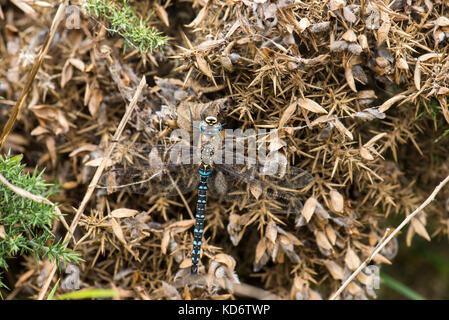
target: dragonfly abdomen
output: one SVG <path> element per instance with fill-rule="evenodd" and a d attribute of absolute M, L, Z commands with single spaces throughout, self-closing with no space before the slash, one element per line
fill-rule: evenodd
<path fill-rule="evenodd" d="M 207 184 L 208 178 L 211 172 L 209 168 L 207 167 L 199 170 L 200 178 L 200 183 L 198 189 L 198 194 L 197 207 L 195 219 L 195 224 L 193 244 L 191 274 L 197 274 L 198 270 L 198 266 L 202 242 L 202 236 L 204 231 L 204 227 L 206 206 L 207 200 L 206 201 L 207 191 Z"/>

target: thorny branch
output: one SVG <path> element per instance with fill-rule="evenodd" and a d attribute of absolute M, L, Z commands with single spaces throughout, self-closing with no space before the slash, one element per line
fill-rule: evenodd
<path fill-rule="evenodd" d="M 64 226 L 71 236 L 73 237 L 72 231 L 71 231 L 60 210 L 57 206 L 47 199 L 41 196 L 37 195 L 35 195 L 19 187 L 15 186 L 8 181 L 1 173 L 0 175 L 0 182 L 10 189 L 12 191 L 18 195 L 39 203 L 44 203 L 54 207 L 54 209 L 56 212 L 60 221 Z"/>

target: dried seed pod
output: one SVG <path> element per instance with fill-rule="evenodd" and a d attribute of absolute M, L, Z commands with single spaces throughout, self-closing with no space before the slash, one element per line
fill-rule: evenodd
<path fill-rule="evenodd" d="M 234 71 L 234 67 L 230 58 L 228 57 L 230 56 L 220 56 L 220 62 L 224 69 L 230 72 Z"/>
<path fill-rule="evenodd" d="M 285 123 L 292 117 L 292 115 L 296 113 L 298 103 L 297 100 L 294 100 L 293 102 L 289 104 L 289 105 L 285 110 L 280 118 L 278 127 L 280 128 L 284 127 Z"/>
<path fill-rule="evenodd" d="M 449 88 L 445 87 L 440 87 L 437 92 L 437 95 L 448 95 L 449 93 Z"/>
<path fill-rule="evenodd" d="M 356 16 L 350 8 L 349 6 L 345 6 L 344 8 L 343 6 L 343 15 L 347 22 L 354 24 L 356 22 L 357 18 Z"/>
<path fill-rule="evenodd" d="M 164 256 L 167 252 L 167 249 L 169 245 L 170 241 L 171 235 L 169 231 L 165 231 L 162 238 L 161 243 L 161 251 Z"/>
<path fill-rule="evenodd" d="M 316 139 L 318 141 L 324 141 L 328 139 L 331 136 L 332 130 L 334 126 L 332 123 L 328 123 L 328 125 L 320 131 Z"/>
<path fill-rule="evenodd" d="M 326 221 L 330 218 L 330 216 L 327 210 L 323 208 L 323 207 L 318 201 L 318 204 L 315 211 L 316 216 L 320 219 Z"/>
<path fill-rule="evenodd" d="M 385 57 L 379 56 L 378 58 L 377 56 L 375 60 L 378 66 L 384 69 L 386 69 L 390 67 L 390 62 Z"/>
<path fill-rule="evenodd" d="M 310 99 L 306 98 L 299 98 L 297 101 L 298 105 L 303 108 L 309 111 L 316 113 L 329 113 L 323 107 L 314 101 Z"/>
<path fill-rule="evenodd" d="M 446 37 L 446 36 L 445 32 L 441 29 L 439 29 L 435 28 L 433 31 L 433 36 L 434 40 L 436 43 L 437 44 L 443 41 Z"/>
<path fill-rule="evenodd" d="M 377 41 L 377 45 L 378 47 L 382 45 L 386 40 L 388 38 L 388 34 L 390 30 L 391 26 L 391 25 L 390 21 L 384 21 L 378 30 L 377 37 L 378 35 Z"/>
<path fill-rule="evenodd" d="M 241 216 L 236 214 L 231 214 L 229 217 L 229 221 L 227 227 L 227 231 L 229 235 L 230 239 L 234 246 L 238 245 L 240 239 L 239 234 L 239 233 L 242 229 L 242 224 L 241 226 L 240 220 Z"/>
<path fill-rule="evenodd" d="M 353 136 L 351 132 L 346 128 L 340 120 L 336 119 L 334 122 L 335 126 L 339 132 L 343 135 L 347 136 L 350 140 L 353 140 Z"/>
<path fill-rule="evenodd" d="M 350 294 L 355 295 L 353 296 L 363 293 L 363 289 L 353 281 L 347 286 L 347 290 L 348 290 Z"/>
<path fill-rule="evenodd" d="M 268 240 L 272 243 L 275 243 L 277 238 L 278 230 L 277 232 L 276 224 L 274 221 L 270 221 L 267 226 L 266 228 L 265 235 Z"/>
<path fill-rule="evenodd" d="M 370 161 L 374 159 L 374 158 L 370 152 L 369 152 L 367 148 L 363 147 L 361 147 L 359 152 L 360 152 L 361 157 L 366 160 Z"/>
<path fill-rule="evenodd" d="M 357 269 L 360 266 L 361 262 L 359 258 L 355 252 L 349 247 L 348 248 L 344 260 L 346 265 L 349 269 L 353 271 Z"/>
<path fill-rule="evenodd" d="M 306 18 L 302 18 L 299 22 L 299 24 L 298 22 L 299 30 L 302 33 L 303 32 L 311 25 L 309 19 Z"/>
<path fill-rule="evenodd" d="M 259 199 L 260 195 L 261 195 L 263 190 L 262 191 L 262 187 L 259 181 L 255 182 L 256 183 L 251 184 L 250 189 L 251 194 L 255 197 L 253 198 Z"/>
<path fill-rule="evenodd" d="M 264 18 L 266 23 L 267 23 L 270 28 L 276 26 L 278 21 L 278 19 L 276 15 L 277 11 L 277 5 L 273 3 L 272 3 L 268 5 L 264 5 Z"/>
<path fill-rule="evenodd" d="M 347 49 L 348 48 L 348 44 L 346 41 L 340 40 L 338 41 L 333 41 L 330 45 L 330 51 L 333 52 L 341 52 Z"/>
<path fill-rule="evenodd" d="M 419 235 L 428 241 L 431 241 L 430 237 L 426 230 L 424 225 L 419 219 L 413 218 L 411 221 L 411 225 L 417 234 Z"/>
<path fill-rule="evenodd" d="M 351 43 L 353 44 L 349 44 L 347 50 L 348 48 L 348 51 L 355 55 L 360 55 L 363 51 L 362 47 L 360 45 L 356 43 Z"/>
<path fill-rule="evenodd" d="M 294 250 L 293 242 L 286 236 L 282 235 L 280 235 L 279 240 L 280 246 L 292 263 L 298 264 L 302 262 L 299 256 Z"/>
<path fill-rule="evenodd" d="M 327 238 L 325 233 L 321 231 L 317 230 L 315 230 L 314 235 L 315 233 L 316 242 L 319 247 L 325 250 L 330 251 L 332 250 L 332 246 L 331 244 Z"/>
<path fill-rule="evenodd" d="M 140 212 L 138 211 L 133 209 L 123 208 L 118 208 L 120 209 L 116 209 L 111 212 L 110 215 L 115 218 L 123 218 L 132 217 L 138 214 Z"/>
<path fill-rule="evenodd" d="M 329 8 L 331 11 L 335 11 L 341 9 L 346 5 L 346 1 L 344 0 L 330 0 L 329 3 Z"/>
<path fill-rule="evenodd" d="M 195 56 L 197 64 L 199 70 L 209 78 L 215 83 L 215 80 L 211 69 L 209 65 L 203 55 L 199 54 L 196 54 Z"/>
<path fill-rule="evenodd" d="M 305 203 L 303 208 L 301 212 L 302 215 L 305 219 L 307 223 L 309 222 L 313 214 L 314 213 L 318 203 L 317 202 L 316 198 L 312 197 L 310 197 Z"/>
<path fill-rule="evenodd" d="M 374 99 L 377 99 L 377 97 L 373 90 L 361 90 L 363 91 L 359 91 L 357 95 L 357 99 L 359 99 L 359 103 L 362 105 L 368 105 L 374 102 Z M 352 115 L 356 117 L 361 117 L 366 116 L 363 118 L 368 119 L 374 119 L 374 117 L 373 116 L 362 111 L 363 112 L 357 112 Z M 355 75 L 354 77 L 355 79 L 360 81 Z M 355 74 L 354 70 L 353 71 Z M 361 115 L 363 116 L 358 116 Z"/>
<path fill-rule="evenodd" d="M 329 30 L 330 26 L 330 22 L 328 21 L 324 21 L 326 22 L 323 22 L 312 24 L 310 28 L 309 27 L 310 32 L 314 33 L 318 33 L 323 32 Z"/>
<path fill-rule="evenodd" d="M 357 38 L 358 41 L 363 51 L 364 50 L 370 49 L 369 48 L 368 41 L 366 36 L 363 34 L 364 35 L 359 35 Z"/>
<path fill-rule="evenodd" d="M 401 58 L 400 58 L 396 61 L 396 65 L 398 69 L 406 70 L 410 69 L 409 68 L 408 64 L 405 59 Z"/>
<path fill-rule="evenodd" d="M 343 212 L 344 204 L 344 199 L 342 195 L 337 191 L 335 190 L 331 190 L 330 193 L 330 197 L 331 199 L 330 204 L 331 210 L 335 211 L 335 212 L 339 213 Z"/>
<path fill-rule="evenodd" d="M 236 261 L 232 256 L 222 253 L 221 253 L 214 256 L 213 259 L 215 262 L 220 263 L 226 265 L 228 269 L 232 271 L 234 270 L 236 265 Z"/>
<path fill-rule="evenodd" d="M 449 18 L 442 16 L 440 17 L 435 21 L 435 25 L 441 27 L 445 27 L 449 26 Z"/>
<path fill-rule="evenodd" d="M 357 92 L 357 91 L 354 78 L 352 71 L 352 69 L 350 66 L 346 66 L 345 71 L 345 77 L 349 87 L 350 87 L 352 91 Z"/>
<path fill-rule="evenodd" d="M 399 94 L 389 99 L 382 104 L 378 109 L 379 112 L 384 112 L 386 111 L 395 103 L 408 97 L 402 94 Z"/>
<path fill-rule="evenodd" d="M 348 29 L 343 35 L 342 38 L 346 41 L 352 43 L 356 42 L 357 41 L 357 37 L 355 33 L 352 29 Z"/>
<path fill-rule="evenodd" d="M 363 69 L 360 65 L 356 65 L 352 67 L 352 72 L 354 79 L 363 84 L 363 85 L 367 85 L 368 83 L 368 77 Z"/>
<path fill-rule="evenodd" d="M 343 268 L 334 261 L 332 260 L 325 260 L 324 263 L 331 275 L 335 280 L 342 280 L 343 278 Z"/>
<path fill-rule="evenodd" d="M 2 225 L 0 225 L 0 237 L 1 239 L 5 239 L 6 235 L 4 226 Z"/>
<path fill-rule="evenodd" d="M 262 268 L 263 267 L 267 264 L 269 260 L 269 256 L 266 250 L 264 251 L 262 256 L 258 262 L 254 262 L 253 265 L 253 272 L 259 272 Z"/>
<path fill-rule="evenodd" d="M 331 226 L 330 224 L 327 224 L 325 228 L 326 234 L 329 240 L 332 245 L 335 245 L 337 237 L 337 235 L 335 231 Z"/>

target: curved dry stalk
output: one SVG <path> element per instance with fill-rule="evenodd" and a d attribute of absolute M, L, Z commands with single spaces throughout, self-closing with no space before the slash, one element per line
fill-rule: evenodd
<path fill-rule="evenodd" d="M 389 242 L 392 238 L 396 236 L 401 229 L 414 217 L 426 207 L 429 203 L 433 201 L 435 197 L 439 192 L 449 181 L 449 174 L 434 190 L 428 198 L 413 212 L 402 221 L 401 224 L 382 241 L 378 245 L 371 255 L 361 264 L 330 298 L 330 300 L 335 300 L 348 285 L 370 262 Z"/>
<path fill-rule="evenodd" d="M 22 197 L 27 198 L 35 202 L 49 204 L 47 205 L 53 206 L 54 209 L 58 215 L 59 220 L 70 234 L 73 238 L 73 235 L 59 208 L 53 203 L 47 199 L 41 196 L 37 195 L 35 195 L 19 187 L 15 186 L 8 181 L 1 173 L 0 176 L 0 182 L 6 186 L 9 189 L 18 195 Z"/>
<path fill-rule="evenodd" d="M 28 94 L 31 89 L 32 84 L 48 50 L 51 42 L 55 34 L 60 23 L 65 15 L 65 10 L 69 0 L 65 0 L 59 7 L 56 13 L 51 26 L 47 37 L 41 51 L 37 57 L 35 62 L 29 74 L 28 74 L 26 82 L 18 99 L 7 122 L 4 127 L 0 137 L 0 149 L 1 149 L 5 141 L 15 122 Z"/>
<path fill-rule="evenodd" d="M 234 284 L 232 287 L 234 293 L 241 296 L 248 298 L 251 298 L 261 300 L 280 300 L 282 299 L 278 296 L 270 292 L 260 288 L 244 283 L 237 283 L 239 284 Z"/>
<path fill-rule="evenodd" d="M 75 215 L 70 227 L 70 233 L 74 231 L 85 208 L 92 194 L 95 189 L 100 178 L 113 151 L 115 144 L 110 144 L 102 161 L 95 173 L 89 185 L 86 193 Z M 114 135 L 113 140 L 119 140 L 126 124 L 137 104 L 137 102 L 141 95 L 142 91 L 146 84 L 146 78 L 143 76 L 127 109 Z M 38 300 L 42 300 L 46 293 L 57 268 L 55 263 L 52 263 L 52 268 L 45 281 L 38 296 Z M 69 234 L 66 234 L 64 241 L 69 240 Z"/>
<path fill-rule="evenodd" d="M 226 281 L 224 278 L 218 278 L 215 276 L 208 274 L 204 275 L 196 275 L 191 279 L 192 275 L 183 278 L 175 281 L 174 286 L 177 288 L 181 288 L 187 285 L 200 286 L 198 287 L 204 286 L 211 287 L 216 286 L 229 291 L 236 295 L 241 296 L 246 298 L 250 298 L 260 300 L 281 300 L 281 297 L 266 290 L 244 283 L 234 283 Z"/>

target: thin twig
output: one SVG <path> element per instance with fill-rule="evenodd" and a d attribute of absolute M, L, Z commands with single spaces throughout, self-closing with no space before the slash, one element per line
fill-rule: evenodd
<path fill-rule="evenodd" d="M 100 165 L 97 169 L 93 177 L 85 195 L 76 213 L 71 225 L 70 229 L 73 233 L 86 206 L 104 170 L 112 152 L 116 144 L 110 144 L 102 161 Z M 114 135 L 113 140 L 119 140 L 120 137 L 129 118 L 136 106 L 137 102 L 141 95 L 143 89 L 146 84 L 146 80 L 145 76 L 143 76 L 127 109 Z M 56 271 L 56 265 L 57 264 L 53 263 L 52 268 L 46 280 L 39 293 L 38 299 L 41 300 L 43 299 L 48 289 L 52 279 Z M 65 241 L 69 239 L 69 234 L 66 234 Z M 67 241 L 66 247 L 68 243 Z"/>
<path fill-rule="evenodd" d="M 449 174 L 434 190 L 431 194 L 417 209 L 404 219 L 398 227 L 387 237 L 382 241 L 368 258 L 363 262 L 339 288 L 329 300 L 335 300 L 348 285 L 370 262 L 389 242 L 392 238 L 396 236 L 401 229 L 410 222 L 410 220 L 414 217 L 426 207 L 429 203 L 433 201 L 435 197 L 439 192 L 449 181 Z"/>
<path fill-rule="evenodd" d="M 182 193 L 181 192 L 178 186 L 175 182 L 171 176 L 169 172 L 167 172 L 170 180 L 171 180 L 171 182 L 174 186 L 178 194 L 181 198 L 186 208 L 191 219 L 194 219 L 194 217 L 189 205 L 186 200 Z"/>
<path fill-rule="evenodd" d="M 0 182 L 3 184 L 12 191 L 18 195 L 22 197 L 27 198 L 35 202 L 48 204 L 49 205 L 53 207 L 57 214 L 60 221 L 64 226 L 69 233 L 73 236 L 73 235 L 70 230 L 70 228 L 64 218 L 59 208 L 53 203 L 47 199 L 41 196 L 37 195 L 35 195 L 19 187 L 15 186 L 8 181 L 1 173 L 0 175 Z"/>
<path fill-rule="evenodd" d="M 56 13 L 51 26 L 47 37 L 41 51 L 37 57 L 35 62 L 32 68 L 27 77 L 26 82 L 18 99 L 14 107 L 8 120 L 3 129 L 2 133 L 0 137 L 0 149 L 2 148 L 5 140 L 12 128 L 18 116 L 23 105 L 30 90 L 37 73 L 44 59 L 49 48 L 51 42 L 60 23 L 65 15 L 65 11 L 69 0 L 65 0 L 59 7 Z"/>

